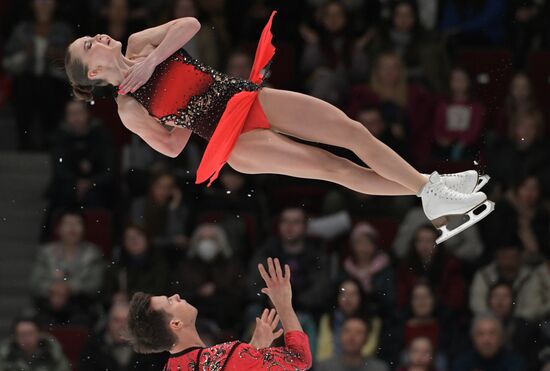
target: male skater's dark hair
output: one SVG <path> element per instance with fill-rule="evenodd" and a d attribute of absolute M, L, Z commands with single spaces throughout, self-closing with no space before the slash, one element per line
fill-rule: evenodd
<path fill-rule="evenodd" d="M 142 292 L 138 292 L 133 295 L 130 303 L 129 314 L 128 314 L 126 338 L 137 353 L 156 353 L 170 350 L 177 340 L 173 332 L 169 329 L 168 324 L 170 319 L 167 313 L 162 310 L 153 310 L 151 307 L 151 295 Z"/>

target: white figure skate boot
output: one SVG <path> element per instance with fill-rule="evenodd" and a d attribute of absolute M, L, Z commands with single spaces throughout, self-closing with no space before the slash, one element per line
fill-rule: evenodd
<path fill-rule="evenodd" d="M 439 174 L 435 172 L 428 177 L 428 182 L 417 195 L 422 198 L 423 210 L 428 218 L 442 233 L 435 242 L 439 244 L 454 236 L 480 221 L 488 215 L 494 210 L 494 203 L 488 200 L 485 194 L 481 192 L 477 192 L 468 194 L 459 192 L 451 189 L 444 184 Z M 468 220 L 452 229 L 447 229 L 448 217 L 452 215 L 466 215 Z M 480 213 L 475 213 L 480 206 L 486 206 Z"/>
<path fill-rule="evenodd" d="M 479 191 L 490 179 L 490 175 L 479 175 L 477 171 L 473 170 L 470 170 L 451 174 L 441 174 L 440 176 L 444 184 L 451 189 L 463 193 L 471 193 Z M 422 174 L 428 178 L 431 176 L 428 174 Z"/>

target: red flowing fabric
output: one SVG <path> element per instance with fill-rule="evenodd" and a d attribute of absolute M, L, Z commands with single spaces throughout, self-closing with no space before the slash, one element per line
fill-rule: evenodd
<path fill-rule="evenodd" d="M 226 162 L 240 134 L 258 127 L 269 128 L 269 124 L 257 102 L 258 91 L 244 91 L 234 95 L 229 101 L 223 114 L 207 146 L 197 171 L 196 185 L 209 180 L 208 187 L 216 180 L 221 169 Z M 261 83 L 264 77 L 261 72 L 275 55 L 275 48 L 272 44 L 271 24 L 276 11 L 273 11 L 267 23 L 262 32 L 257 48 L 254 61 L 249 80 L 257 84 Z M 252 108 L 254 118 L 259 117 L 256 123 L 248 117 Z"/>

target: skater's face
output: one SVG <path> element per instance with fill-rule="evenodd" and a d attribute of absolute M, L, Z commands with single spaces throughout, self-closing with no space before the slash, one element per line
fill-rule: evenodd
<path fill-rule="evenodd" d="M 424 318 L 430 317 L 433 315 L 434 303 L 434 299 L 432 294 L 429 288 L 425 285 L 416 285 L 412 292 L 411 301 L 411 306 L 415 317 Z"/>
<path fill-rule="evenodd" d="M 76 39 L 69 47 L 69 51 L 73 59 L 78 59 L 88 68 L 87 77 L 91 80 L 107 80 L 119 71 L 118 62 L 122 56 L 121 48 L 122 46 L 121 42 L 113 39 L 107 35 L 103 34 L 98 34 L 94 36 L 86 36 Z"/>
<path fill-rule="evenodd" d="M 16 325 L 15 332 L 15 339 L 18 345 L 24 353 L 30 354 L 34 353 L 38 346 L 39 338 L 39 330 L 34 322 L 21 321 Z"/>
<path fill-rule="evenodd" d="M 432 364 L 433 354 L 433 348 L 430 340 L 424 337 L 418 337 L 413 340 L 409 348 L 409 366 L 414 367 L 419 367 L 428 368 Z"/>
<path fill-rule="evenodd" d="M 355 355 L 360 354 L 362 349 L 368 338 L 368 328 L 366 323 L 359 319 L 353 318 L 345 321 L 342 327 L 341 334 L 341 341 L 343 352 L 346 354 Z"/>
<path fill-rule="evenodd" d="M 393 21 L 395 29 L 402 32 L 407 32 L 411 30 L 414 26 L 415 22 L 415 17 L 413 7 L 409 4 L 404 3 L 397 6 L 394 12 Z"/>
<path fill-rule="evenodd" d="M 507 317 L 511 314 L 513 306 L 513 297 L 512 292 L 510 287 L 506 285 L 499 285 L 493 289 L 490 295 L 489 302 L 489 306 L 494 315 L 501 319 L 503 319 Z"/>
<path fill-rule="evenodd" d="M 473 340 L 476 350 L 485 358 L 491 358 L 499 351 L 501 344 L 502 331 L 500 325 L 494 319 L 482 319 L 476 323 L 473 333 Z"/>
<path fill-rule="evenodd" d="M 155 296 L 151 297 L 151 308 L 154 310 L 161 310 L 165 311 L 170 319 L 170 328 L 174 330 L 194 326 L 197 314 L 196 308 L 191 305 L 186 301 L 180 298 L 181 297 L 177 294 L 170 296 Z"/>
<path fill-rule="evenodd" d="M 346 281 L 339 287 L 338 300 L 338 305 L 340 309 L 343 312 L 348 315 L 352 314 L 359 308 L 361 299 L 360 293 L 360 289 L 355 282 L 351 281 Z"/>

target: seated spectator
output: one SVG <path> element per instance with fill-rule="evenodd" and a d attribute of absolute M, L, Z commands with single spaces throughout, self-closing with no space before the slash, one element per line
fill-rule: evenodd
<path fill-rule="evenodd" d="M 129 225 L 124 229 L 123 236 L 122 247 L 118 254 L 118 258 L 108 265 L 106 271 L 103 288 L 103 292 L 104 300 L 108 307 L 112 302 L 128 302 L 134 293 L 140 291 L 149 292 L 154 294 L 158 294 L 166 292 L 169 283 L 168 268 L 163 256 L 150 245 L 150 241 L 143 228 L 136 225 Z"/>
<path fill-rule="evenodd" d="M 359 48 L 355 47 L 353 38 L 351 34 L 351 23 L 344 5 L 338 1 L 330 0 L 320 6 L 318 31 L 304 25 L 300 26 L 300 33 L 305 43 L 301 60 L 301 69 L 307 77 L 306 89 L 309 94 L 336 105 L 342 105 L 343 97 L 348 85 L 349 71 L 354 69 L 352 64 L 362 65 L 363 69 L 366 59 L 365 53 Z"/>
<path fill-rule="evenodd" d="M 488 299 L 489 312 L 499 319 L 503 328 L 503 344 L 507 347 L 516 351 L 522 355 L 530 366 L 529 369 L 536 369 L 538 353 L 542 342 L 539 341 L 537 327 L 531 323 L 514 315 L 514 304 L 515 300 L 512 286 L 505 282 L 496 282 L 490 289 Z"/>
<path fill-rule="evenodd" d="M 303 311 L 320 314 L 325 309 L 330 292 L 326 289 L 329 285 L 328 276 L 328 264 L 326 256 L 319 246 L 312 240 L 306 238 L 306 213 L 301 207 L 286 207 L 280 214 L 278 225 L 278 235 L 270 237 L 263 246 L 259 247 L 256 254 L 250 261 L 247 288 L 249 301 L 262 307 L 265 299 L 263 295 L 258 295 L 261 288 L 262 283 L 257 267 L 258 263 L 264 261 L 269 257 L 278 258 L 283 265 L 288 264 L 292 270 L 293 304 L 299 311 Z"/>
<path fill-rule="evenodd" d="M 331 358 L 325 361 L 319 363 L 316 369 L 320 371 L 345 371 L 349 370 L 364 371 L 388 371 L 389 369 L 386 363 L 374 357 L 363 357 L 362 350 L 368 339 L 369 327 L 366 321 L 360 317 L 350 317 L 343 321 L 340 338 L 342 349 L 342 354 Z"/>
<path fill-rule="evenodd" d="M 534 320 L 541 317 L 544 313 L 545 309 L 544 297 L 540 293 L 544 291 L 541 275 L 541 271 L 534 270 L 521 261 L 521 244 L 516 240 L 512 240 L 501 245 L 495 253 L 494 261 L 488 265 L 482 268 L 475 274 L 470 291 L 470 307 L 474 314 L 478 315 L 486 313 L 488 310 L 487 300 L 490 287 L 497 282 L 505 282 L 512 286 L 515 298 L 514 315 L 527 320 Z"/>
<path fill-rule="evenodd" d="M 425 225 L 417 229 L 414 240 L 412 242 L 406 259 L 402 261 L 397 270 L 397 280 L 399 305 L 402 307 L 409 302 L 414 284 L 420 279 L 426 279 L 441 299 L 441 304 L 448 309 L 456 311 L 462 311 L 465 303 L 465 283 L 462 275 L 459 261 L 455 258 L 447 255 L 445 251 L 436 245 L 437 232 L 432 225 Z"/>
<path fill-rule="evenodd" d="M 243 79 L 249 79 L 251 68 L 252 70 L 253 61 L 250 54 L 244 51 L 240 50 L 235 50 L 228 57 L 225 71 L 227 75 Z"/>
<path fill-rule="evenodd" d="M 349 103 L 347 107 L 347 112 L 350 117 L 357 117 L 358 110 L 365 105 L 376 105 L 380 107 L 384 120 L 392 126 L 399 125 L 403 127 L 407 136 L 412 144 L 411 149 L 411 154 L 414 160 L 425 159 L 429 152 L 432 136 L 425 134 L 432 131 L 433 111 L 433 100 L 426 90 L 416 85 L 408 83 L 406 77 L 406 68 L 397 54 L 390 52 L 383 52 L 376 59 L 371 74 L 369 83 L 358 85 L 352 88 Z"/>
<path fill-rule="evenodd" d="M 473 349 L 465 352 L 456 359 L 452 368 L 453 371 L 475 370 L 494 371 L 527 371 L 524 361 L 520 355 L 513 351 L 505 348 L 503 345 L 503 330 L 500 321 L 492 315 L 483 315 L 475 318 L 473 322 L 471 334 L 473 345 Z"/>
<path fill-rule="evenodd" d="M 227 232 L 230 244 L 233 248 L 236 255 L 242 256 L 246 256 L 252 247 L 249 237 L 250 228 L 254 228 L 247 224 L 251 221 L 255 224 L 255 229 L 259 231 L 264 229 L 264 221 L 267 217 L 268 213 L 264 206 L 265 199 L 262 192 L 255 189 L 248 178 L 243 174 L 236 171 L 227 165 L 221 171 L 218 183 L 209 188 L 205 189 L 200 200 L 199 205 L 201 212 L 208 214 L 208 212 L 222 212 L 224 214 L 216 217 L 216 222 L 221 224 Z"/>
<path fill-rule="evenodd" d="M 111 37 L 116 40 L 128 40 L 128 38 L 132 33 L 140 31 L 146 27 L 146 23 L 139 20 L 130 18 L 130 14 L 135 6 L 131 0 L 107 0 L 103 2 L 103 7 L 101 10 L 101 18 L 95 28 L 102 30 Z"/>
<path fill-rule="evenodd" d="M 411 342 L 407 348 L 407 351 L 405 365 L 397 369 L 397 371 L 439 371 L 441 370 L 434 365 L 434 349 L 432 344 L 428 338 L 424 337 L 416 337 Z"/>
<path fill-rule="evenodd" d="M 403 157 L 408 157 L 409 149 L 408 139 L 405 134 L 407 130 L 398 122 L 393 122 L 390 126 L 385 120 L 379 107 L 366 105 L 358 110 L 356 120 L 363 124 L 372 134 L 383 142 Z"/>
<path fill-rule="evenodd" d="M 466 70 L 459 68 L 454 68 L 451 72 L 449 80 L 449 96 L 440 100 L 436 108 L 434 128 L 435 128 L 435 140 L 433 152 L 436 157 L 443 160 L 457 161 L 466 160 L 472 160 L 478 157 L 478 147 L 482 131 L 485 125 L 485 109 L 481 102 L 472 97 L 471 86 L 471 80 Z"/>
<path fill-rule="evenodd" d="M 32 20 L 18 22 L 5 45 L 4 52 L 3 65 L 5 69 L 13 78 L 13 100 L 15 117 L 19 136 L 18 140 L 19 148 L 24 150 L 45 148 L 47 135 L 59 121 L 64 103 L 68 98 L 65 73 L 55 62 L 62 60 L 67 46 L 74 39 L 72 30 L 69 25 L 55 19 L 57 0 L 33 0 L 20 5 L 31 4 Z"/>
<path fill-rule="evenodd" d="M 215 29 L 206 22 L 204 24 L 201 18 L 203 25 L 198 33 L 184 45 L 185 50 L 192 56 L 207 65 L 218 70 L 221 68 L 220 51 L 221 51 Z M 199 18 L 199 12 L 196 0 L 175 0 L 171 2 L 172 4 L 171 13 L 167 20 L 168 21 L 175 19 L 186 17 L 192 17 Z M 248 79 L 250 71 L 250 68 L 245 78 Z"/>
<path fill-rule="evenodd" d="M 104 263 L 99 249 L 91 243 L 84 240 L 84 223 L 83 218 L 79 213 L 67 212 L 61 216 L 58 228 L 59 239 L 40 247 L 30 278 L 31 292 L 38 305 L 41 317 L 46 323 L 61 324 L 73 323 L 87 324 L 91 300 L 96 297 L 101 287 Z"/>
<path fill-rule="evenodd" d="M 534 95 L 532 83 L 528 75 L 522 72 L 518 72 L 512 77 L 509 87 L 508 93 L 503 103 L 501 108 L 497 110 L 496 118 L 495 129 L 500 136 L 505 137 L 512 135 L 513 129 L 510 124 L 510 119 L 517 116 L 518 114 L 532 111 L 536 109 L 538 105 Z"/>
<path fill-rule="evenodd" d="M 503 45 L 506 35 L 505 29 L 507 12 L 506 9 L 507 2 L 499 0 L 452 0 L 443 2 L 441 10 L 441 15 L 439 29 L 447 36 L 452 38 L 450 42 L 452 46 L 498 46 Z"/>
<path fill-rule="evenodd" d="M 190 211 L 182 197 L 182 193 L 177 184 L 174 176 L 169 173 L 159 173 L 154 176 L 150 183 L 148 195 L 133 202 L 130 216 L 132 223 L 142 226 L 147 234 L 151 239 L 155 247 L 165 249 L 182 249 L 186 248 L 188 243 L 187 230 L 187 225 Z"/>
<path fill-rule="evenodd" d="M 418 10 L 415 2 L 410 0 L 399 0 L 391 3 L 392 9 L 391 22 L 386 26 L 380 28 L 370 45 L 371 55 L 375 57 L 385 51 L 395 52 L 404 62 L 407 68 L 409 81 L 424 85 L 437 91 L 443 91 L 447 73 L 448 63 L 444 49 L 440 47 L 440 42 L 430 34 L 424 30 L 418 19 Z"/>
<path fill-rule="evenodd" d="M 21 317 L 14 320 L 12 336 L 0 343 L 0 370 L 7 371 L 68 371 L 71 369 L 58 341 L 51 336 L 41 333 L 39 324 L 33 318 Z"/>
<path fill-rule="evenodd" d="M 440 247 L 444 248 L 446 252 L 462 261 L 475 263 L 477 259 L 482 253 L 484 249 L 479 229 L 475 224 L 464 231 L 443 243 Z M 411 207 L 401 223 L 393 243 L 393 252 L 397 257 L 402 259 L 406 257 L 409 253 L 420 227 L 426 225 L 430 222 L 425 215 L 421 207 Z"/>
<path fill-rule="evenodd" d="M 149 371 L 157 370 L 164 364 L 165 356 L 161 355 L 152 356 L 136 354 L 123 337 L 127 320 L 129 307 L 127 303 L 118 302 L 113 305 L 109 312 L 106 328 L 93 336 L 90 336 L 88 341 L 84 347 L 80 356 L 79 371 L 94 371 L 98 370 L 107 371 L 123 371 L 138 370 Z"/>
<path fill-rule="evenodd" d="M 370 314 L 368 306 L 369 304 L 361 287 L 361 283 L 354 279 L 349 278 L 342 281 L 337 290 L 335 297 L 335 303 L 331 308 L 335 308 L 322 316 L 319 323 L 317 354 L 316 359 L 319 361 L 325 361 L 329 359 L 337 359 L 343 355 L 342 334 L 342 328 L 347 319 L 358 317 L 365 318 Z M 368 325 L 368 335 L 364 343 L 361 348 L 361 354 L 365 357 L 371 356 L 376 352 L 378 345 L 382 323 L 379 318 L 373 317 Z"/>
<path fill-rule="evenodd" d="M 378 232 L 368 223 L 363 222 L 355 225 L 350 236 L 350 254 L 344 259 L 343 266 L 343 270 L 345 274 L 358 280 L 361 284 L 361 288 L 367 296 L 370 303 L 372 303 L 371 314 L 375 314 L 379 316 L 384 317 L 395 308 L 396 298 L 394 294 L 395 287 L 394 274 L 390 264 L 389 256 L 378 247 Z"/>
<path fill-rule="evenodd" d="M 223 329 L 230 330 L 236 330 L 236 325 L 242 314 L 244 272 L 241 262 L 233 256 L 233 250 L 228 241 L 227 236 L 223 229 L 215 224 L 200 224 L 192 235 L 187 254 L 187 258 L 182 261 L 175 271 L 171 280 L 173 284 L 173 289 L 197 308 L 203 316 L 213 320 Z"/>
<path fill-rule="evenodd" d="M 523 255 L 525 262 L 531 265 L 537 265 L 550 257 L 550 243 L 549 239 L 550 227 L 550 216 L 548 211 L 544 206 L 540 181 L 536 176 L 527 176 L 519 179 L 512 190 L 506 193 L 505 197 L 499 204 L 498 208 L 486 226 L 486 232 L 493 244 L 497 243 L 499 236 L 504 230 L 518 235 L 524 250 Z"/>
<path fill-rule="evenodd" d="M 106 207 L 112 204 L 112 193 L 114 188 L 115 166 L 115 157 L 113 144 L 110 135 L 97 119 L 93 118 L 90 114 L 87 103 L 80 101 L 72 100 L 67 103 L 65 111 L 65 119 L 52 137 L 51 154 L 51 161 L 53 168 L 53 177 L 49 190 L 50 208 L 55 209 L 71 207 L 76 205 L 87 207 Z"/>
<path fill-rule="evenodd" d="M 518 112 L 510 121 L 510 137 L 499 140 L 492 144 L 487 151 L 488 172 L 492 178 L 491 182 L 497 196 L 516 184 L 518 178 L 523 178 L 526 174 L 538 176 L 545 191 L 549 189 L 550 183 L 550 151 L 545 140 L 543 116 L 540 111 Z"/>

